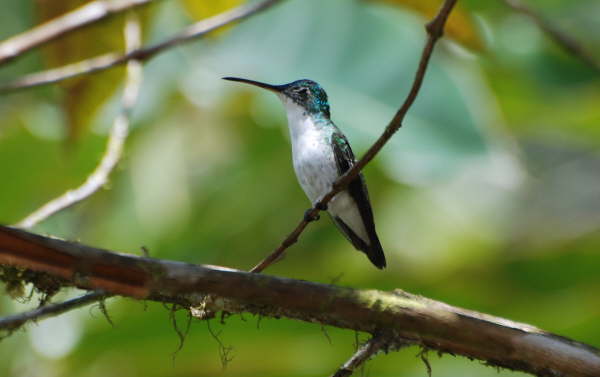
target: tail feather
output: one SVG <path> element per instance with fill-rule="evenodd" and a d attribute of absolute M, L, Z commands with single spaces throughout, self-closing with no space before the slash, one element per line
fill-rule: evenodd
<path fill-rule="evenodd" d="M 370 235 L 369 245 L 361 238 L 339 217 L 335 216 L 333 219 L 335 223 L 344 235 L 353 245 L 357 249 L 365 253 L 369 259 L 377 268 L 382 269 L 386 267 L 386 259 L 380 242 L 376 234 Z"/>
<path fill-rule="evenodd" d="M 372 243 L 368 252 L 366 252 L 369 259 L 377 268 L 382 269 L 386 267 L 386 259 L 381 245 L 378 239 L 374 240 L 371 240 Z"/>

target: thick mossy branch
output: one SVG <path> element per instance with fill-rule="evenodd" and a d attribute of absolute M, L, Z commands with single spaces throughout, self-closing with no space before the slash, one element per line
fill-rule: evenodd
<path fill-rule="evenodd" d="M 26 293 L 26 285 L 31 284 L 36 293 L 42 294 L 40 305 L 44 305 L 55 294 L 63 287 L 69 285 L 68 281 L 43 272 L 38 272 L 27 269 L 5 265 L 0 265 L 0 279 L 5 285 L 6 292 L 14 299 L 23 299 L 30 295 Z"/>
<path fill-rule="evenodd" d="M 600 353 L 593 347 L 548 333 L 532 326 L 456 307 L 398 290 L 387 292 L 375 290 L 361 290 L 251 273 L 215 266 L 199 265 L 121 254 L 6 227 L 0 227 L 0 264 L 43 272 L 83 289 L 103 291 L 135 298 L 174 303 L 187 307 L 198 307 L 207 293 L 219 298 L 213 302 L 216 308 L 232 313 L 247 312 L 277 318 L 283 317 L 377 334 L 420 345 L 428 348 L 479 359 L 490 364 L 543 376 L 600 376 Z"/>

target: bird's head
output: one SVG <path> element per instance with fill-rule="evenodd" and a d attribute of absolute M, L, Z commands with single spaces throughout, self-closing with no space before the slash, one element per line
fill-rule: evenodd
<path fill-rule="evenodd" d="M 284 103 L 292 102 L 301 107 L 312 115 L 321 114 L 329 118 L 330 116 L 330 109 L 327 94 L 319 84 L 311 80 L 305 79 L 298 80 L 287 84 L 279 85 L 273 85 L 247 79 L 232 77 L 224 77 L 225 80 L 241 82 L 253 85 L 275 92 Z"/>

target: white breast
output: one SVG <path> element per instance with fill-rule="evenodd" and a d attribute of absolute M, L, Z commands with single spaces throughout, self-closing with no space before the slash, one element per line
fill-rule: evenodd
<path fill-rule="evenodd" d="M 286 98 L 281 98 L 287 111 L 292 146 L 293 162 L 296 175 L 301 186 L 310 200 L 313 204 L 331 189 L 331 185 L 338 176 L 337 168 L 332 148 L 329 140 L 330 136 L 329 130 L 322 129 L 322 125 L 315 124 L 313 118 L 306 113 L 303 108 Z"/>

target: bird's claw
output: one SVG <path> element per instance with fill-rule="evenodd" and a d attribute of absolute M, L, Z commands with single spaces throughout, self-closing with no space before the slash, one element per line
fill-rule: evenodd
<path fill-rule="evenodd" d="M 306 222 L 310 222 L 319 220 L 320 218 L 319 214 L 316 214 L 314 215 L 311 213 L 313 209 L 311 208 L 309 209 L 307 209 L 304 214 L 304 221 Z"/>
<path fill-rule="evenodd" d="M 318 202 L 315 206 L 315 208 L 321 211 L 326 211 L 328 209 L 328 205 L 326 204 L 324 204 L 320 202 Z"/>

